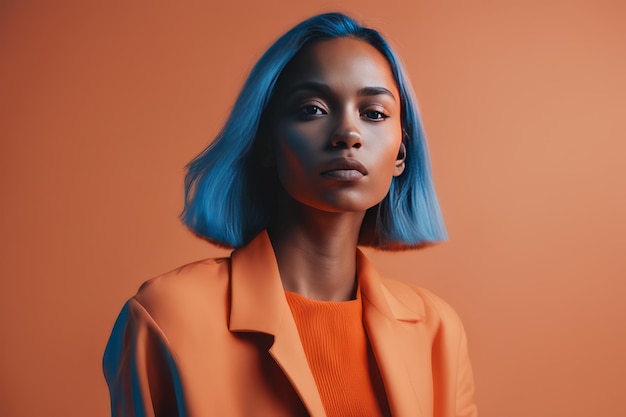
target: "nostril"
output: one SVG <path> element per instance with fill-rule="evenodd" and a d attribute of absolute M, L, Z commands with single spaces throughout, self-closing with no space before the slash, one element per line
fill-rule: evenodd
<path fill-rule="evenodd" d="M 357 149 L 362 146 L 362 141 L 360 135 L 357 131 L 353 130 L 349 130 L 337 134 L 332 138 L 331 142 L 331 146 L 334 148 L 347 149 L 352 148 Z"/>

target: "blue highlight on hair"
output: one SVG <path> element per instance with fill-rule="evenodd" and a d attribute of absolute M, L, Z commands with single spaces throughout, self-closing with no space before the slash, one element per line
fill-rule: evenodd
<path fill-rule="evenodd" d="M 388 194 L 378 206 L 368 210 L 362 229 L 360 244 L 382 249 L 406 249 L 425 245 L 448 239 L 433 184 L 428 150 L 413 91 L 399 59 L 385 40 L 377 31 L 361 26 L 354 19 L 339 13 L 328 13 L 315 16 L 302 22 L 283 35 L 266 51 L 253 68 L 238 97 L 227 121 L 213 142 L 187 165 L 185 181 L 185 204 L 181 217 L 185 225 L 198 235 L 221 246 L 241 247 L 269 225 L 272 214 L 272 193 L 268 184 L 271 180 L 259 175 L 257 167 L 259 163 L 255 148 L 263 114 L 272 96 L 278 79 L 284 68 L 302 48 L 311 43 L 343 37 L 350 37 L 362 40 L 374 46 L 389 62 L 401 96 L 402 126 L 407 135 L 405 141 L 407 152 L 404 173 L 393 179 Z"/>

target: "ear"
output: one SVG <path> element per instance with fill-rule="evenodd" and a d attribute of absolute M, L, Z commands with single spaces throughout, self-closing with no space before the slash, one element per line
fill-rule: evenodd
<path fill-rule="evenodd" d="M 403 137 L 395 164 L 394 169 L 394 174 L 393 172 L 394 177 L 400 176 L 403 172 L 405 168 L 406 152 L 406 147 L 405 142 Z"/>

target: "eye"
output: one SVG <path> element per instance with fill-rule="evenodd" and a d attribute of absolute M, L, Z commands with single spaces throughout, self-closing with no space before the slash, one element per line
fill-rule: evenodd
<path fill-rule="evenodd" d="M 367 119 L 374 121 L 381 121 L 389 117 L 389 116 L 381 111 L 377 110 L 368 110 L 361 113 L 361 116 Z"/>
<path fill-rule="evenodd" d="M 319 106 L 312 104 L 308 104 L 310 105 L 305 105 L 299 108 L 298 111 L 299 114 L 304 117 L 311 117 L 323 115 L 327 114 L 327 113 L 324 109 Z"/>

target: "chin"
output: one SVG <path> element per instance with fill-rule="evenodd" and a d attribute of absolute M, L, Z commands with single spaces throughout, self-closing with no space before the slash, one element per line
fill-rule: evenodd
<path fill-rule="evenodd" d="M 307 207 L 311 209 L 332 213 L 364 213 L 369 209 L 379 204 L 387 194 L 388 190 L 383 190 L 379 192 L 369 189 L 345 187 L 347 188 L 334 189 L 330 190 L 326 188 L 319 190 L 291 190 L 284 188 L 282 189 L 291 202 L 297 206 Z"/>
<path fill-rule="evenodd" d="M 316 202 L 303 203 L 313 208 L 316 208 L 323 211 L 335 213 L 364 213 L 371 208 L 379 204 L 382 199 L 369 199 L 342 198 L 329 201 L 328 200 L 316 203 Z"/>

